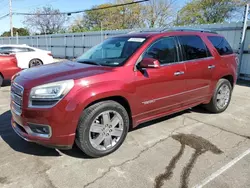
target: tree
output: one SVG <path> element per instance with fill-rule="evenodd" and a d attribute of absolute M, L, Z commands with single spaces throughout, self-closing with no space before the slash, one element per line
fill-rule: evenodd
<path fill-rule="evenodd" d="M 176 1 L 177 0 L 151 0 L 145 4 L 143 8 L 143 15 L 144 21 L 149 28 L 160 27 L 165 27 L 171 24 L 173 21 L 176 14 L 176 13 L 173 6 Z"/>
<path fill-rule="evenodd" d="M 14 35 L 16 33 L 18 33 L 18 36 L 29 36 L 30 33 L 29 32 L 26 28 L 15 28 L 14 26 L 13 31 Z M 10 37 L 11 36 L 11 32 L 10 31 L 6 31 L 0 36 L 5 37 Z"/>
<path fill-rule="evenodd" d="M 188 3 L 178 12 L 178 16 L 176 22 L 177 25 L 198 24 L 220 23 L 231 18 L 232 14 L 242 5 L 243 1 L 239 0 L 192 0 L 192 1 Z"/>
<path fill-rule="evenodd" d="M 150 0 L 149 2 L 143 3 L 133 4 L 122 6 L 110 8 L 99 10 L 88 11 L 84 13 L 82 17 L 77 17 L 74 21 L 70 28 L 70 32 L 79 32 L 92 30 L 92 31 L 101 29 L 105 30 L 124 29 L 130 29 L 146 27 L 152 28 L 153 27 L 165 27 L 173 22 L 176 12 L 173 7 L 174 3 L 178 0 Z M 133 0 L 115 0 L 114 3 L 110 3 L 104 4 L 97 6 L 91 7 L 94 9 L 103 8 L 111 6 L 117 4 L 123 4 L 127 3 L 134 2 Z"/>
<path fill-rule="evenodd" d="M 40 9 L 37 9 L 34 13 L 34 15 L 30 15 L 25 17 L 25 19 L 23 23 L 29 27 L 33 32 L 37 32 L 41 34 L 51 34 L 60 32 L 64 30 L 64 25 L 67 20 L 67 16 L 64 14 L 60 14 L 60 10 L 56 9 L 51 8 L 53 7 L 47 6 Z"/>
<path fill-rule="evenodd" d="M 139 4 L 131 4 L 133 5 L 129 5 L 121 7 L 116 7 L 99 10 L 88 11 L 84 13 L 82 17 L 77 17 L 74 21 L 70 28 L 71 31 L 74 32 L 88 31 L 91 30 L 93 31 L 103 29 L 103 30 L 126 29 L 138 28 L 143 26 L 144 24 L 142 18 L 141 11 L 141 7 L 143 7 Z M 95 9 L 108 7 L 114 5 L 114 4 L 110 3 L 106 3 L 108 4 L 104 4 L 97 6 L 92 7 L 92 9 Z M 131 0 L 116 0 L 115 3 L 116 4 L 121 4 L 129 2 L 134 2 Z"/>

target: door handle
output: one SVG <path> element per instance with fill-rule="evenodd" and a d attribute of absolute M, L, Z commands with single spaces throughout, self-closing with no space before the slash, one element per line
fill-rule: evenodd
<path fill-rule="evenodd" d="M 215 68 L 215 65 L 210 65 L 209 64 L 208 69 L 212 69 Z"/>
<path fill-rule="evenodd" d="M 174 77 L 175 76 L 183 75 L 184 73 L 184 71 L 178 71 L 174 73 Z"/>

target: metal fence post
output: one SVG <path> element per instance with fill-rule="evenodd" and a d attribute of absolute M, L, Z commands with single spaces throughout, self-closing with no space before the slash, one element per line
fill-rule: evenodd
<path fill-rule="evenodd" d="M 73 60 L 75 57 L 75 37 L 73 33 L 72 37 L 72 41 L 73 45 L 72 47 L 72 51 L 73 55 L 72 53 L 73 58 L 72 56 Z"/>
<path fill-rule="evenodd" d="M 243 27 L 241 37 L 239 51 L 239 61 L 238 74 L 238 78 L 240 75 L 240 71 L 242 63 L 244 50 L 245 38 L 246 38 L 247 26 L 248 17 L 249 9 L 249 5 L 248 3 L 245 7 L 245 9 L 243 21 Z"/>
<path fill-rule="evenodd" d="M 16 44 L 19 44 L 18 32 L 16 32 Z"/>

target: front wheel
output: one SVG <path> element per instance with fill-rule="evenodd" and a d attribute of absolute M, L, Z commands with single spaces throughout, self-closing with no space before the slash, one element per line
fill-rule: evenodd
<path fill-rule="evenodd" d="M 205 105 L 206 109 L 210 111 L 211 112 L 216 113 L 220 113 L 226 110 L 231 100 L 232 90 L 232 86 L 228 80 L 224 79 L 220 79 L 217 84 L 212 98 L 209 104 Z"/>
<path fill-rule="evenodd" d="M 76 143 L 81 150 L 89 156 L 94 157 L 101 157 L 109 154 L 113 152 L 119 148 L 125 139 L 128 131 L 129 123 L 129 117 L 127 112 L 125 108 L 117 102 L 108 100 L 110 101 L 105 101 L 97 103 L 85 109 L 82 114 L 79 122 L 76 134 Z"/>

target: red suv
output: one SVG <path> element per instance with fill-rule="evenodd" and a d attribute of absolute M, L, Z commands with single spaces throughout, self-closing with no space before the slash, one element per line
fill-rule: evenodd
<path fill-rule="evenodd" d="M 98 157 L 106 155 L 116 150 L 123 142 L 130 127 L 134 127 L 144 122 L 184 110 L 202 104 L 210 111 L 214 113 L 221 113 L 229 106 L 232 90 L 236 81 L 236 73 L 238 60 L 232 49 L 224 37 L 213 32 L 205 31 L 181 30 L 165 31 L 167 32 L 131 34 L 110 38 L 86 52 L 74 62 L 63 62 L 24 70 L 15 76 L 12 81 L 11 92 L 12 98 L 11 102 L 12 120 L 12 126 L 18 135 L 26 140 L 48 146 L 65 149 L 70 149 L 75 142 L 83 152 L 92 157 Z"/>

